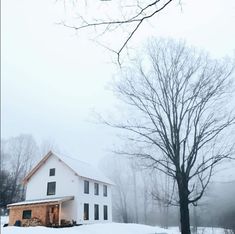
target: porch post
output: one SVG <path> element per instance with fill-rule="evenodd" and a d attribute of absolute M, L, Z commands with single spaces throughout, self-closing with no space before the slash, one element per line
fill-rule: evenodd
<path fill-rule="evenodd" d="M 59 225 L 61 225 L 61 203 L 59 203 Z"/>

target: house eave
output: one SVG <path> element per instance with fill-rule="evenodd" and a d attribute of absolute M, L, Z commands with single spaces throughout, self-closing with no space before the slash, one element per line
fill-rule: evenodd
<path fill-rule="evenodd" d="M 72 167 L 62 160 L 58 154 L 51 151 L 49 151 L 39 162 L 28 174 L 23 180 L 22 182 L 25 186 L 27 184 L 30 179 L 39 169 L 49 158 L 50 157 L 53 155 L 62 163 L 75 173 L 75 175 L 81 177 L 81 178 L 85 178 L 96 181 L 106 184 L 111 185 L 115 185 L 112 181 L 108 179 L 104 179 L 104 180 L 92 177 L 86 176 L 81 175 L 78 171 L 75 171 Z"/>
<path fill-rule="evenodd" d="M 7 206 L 8 209 L 20 207 L 25 206 L 34 206 L 45 205 L 60 204 L 64 202 L 74 200 L 74 196 L 64 196 L 66 197 L 61 197 L 42 199 L 32 200 L 28 200 L 21 202 L 20 202 L 9 204 Z"/>
<path fill-rule="evenodd" d="M 52 151 L 49 151 L 39 162 L 26 176 L 23 180 L 22 182 L 24 185 L 28 183 L 29 179 L 35 174 L 33 173 L 37 173 L 36 172 L 41 166 L 42 165 L 46 162 L 49 157 L 53 154 Z"/>

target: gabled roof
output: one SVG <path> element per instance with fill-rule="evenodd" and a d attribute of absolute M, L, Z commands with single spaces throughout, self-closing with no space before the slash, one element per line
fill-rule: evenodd
<path fill-rule="evenodd" d="M 29 181 L 29 180 L 46 161 L 53 155 L 63 162 L 65 164 L 73 171 L 79 176 L 90 179 L 102 182 L 109 184 L 113 184 L 113 182 L 105 176 L 104 177 L 103 173 L 96 168 L 87 163 L 74 158 L 70 157 L 60 154 L 50 151 L 49 152 L 49 153 L 45 155 L 43 159 L 34 167 L 24 179 L 23 182 L 26 183 Z"/>

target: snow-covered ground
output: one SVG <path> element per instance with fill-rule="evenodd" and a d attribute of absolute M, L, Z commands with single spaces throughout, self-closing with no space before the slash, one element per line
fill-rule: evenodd
<path fill-rule="evenodd" d="M 7 216 L 0 216 L 0 220 L 1 228 L 4 224 L 8 223 L 9 217 Z"/>
<path fill-rule="evenodd" d="M 79 226 L 77 227 L 63 228 L 55 229 L 57 228 L 35 227 L 7 227 L 3 228 L 3 225 L 8 222 L 8 217 L 4 216 L 6 217 L 1 217 L 1 234 L 180 234 L 179 230 L 175 226 L 174 228 L 166 229 L 144 225 L 136 224 L 111 223 L 101 224 L 95 224 Z M 197 234 L 225 234 L 224 230 L 220 228 L 199 228 Z"/>
<path fill-rule="evenodd" d="M 231 232 L 225 232 L 227 231 L 222 228 L 205 227 L 198 227 L 197 232 L 197 234 L 226 234 Z M 180 229 L 177 227 L 172 227 L 168 229 L 175 231 L 177 231 Z"/>
<path fill-rule="evenodd" d="M 210 228 L 200 227 L 202 228 L 198 228 L 197 233 L 198 234 L 226 234 L 225 230 L 222 228 Z"/>
<path fill-rule="evenodd" d="M 129 224 L 111 223 L 107 223 L 105 224 L 98 224 L 84 225 L 76 227 L 65 228 L 55 229 L 57 228 L 35 227 L 8 227 L 2 228 L 2 234 L 66 234 L 101 234 L 179 234 L 179 232 L 174 230 L 168 230 L 157 227 L 153 227 L 145 225 L 135 224 Z"/>

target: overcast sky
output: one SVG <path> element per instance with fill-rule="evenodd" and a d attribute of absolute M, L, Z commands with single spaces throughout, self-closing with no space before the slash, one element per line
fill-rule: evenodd
<path fill-rule="evenodd" d="M 6 138 L 24 133 L 32 134 L 37 141 L 48 140 L 55 142 L 60 149 L 68 154 L 93 163 L 97 163 L 99 159 L 109 154 L 109 150 L 116 141 L 113 130 L 90 122 L 93 110 L 103 113 L 111 113 L 117 102 L 111 91 L 106 88 L 116 71 L 116 67 L 110 62 L 115 59 L 113 54 L 91 41 L 87 40 L 87 36 L 55 24 L 64 19 L 69 14 L 60 2 L 48 0 L 2 0 L 2 39 L 1 106 L 2 137 Z M 131 43 L 132 48 L 145 42 L 149 36 L 166 37 L 185 39 L 187 43 L 209 51 L 215 57 L 234 56 L 235 52 L 235 0 L 200 0 L 196 1 L 190 0 L 183 0 L 182 8 L 175 5 L 165 10 L 165 12 L 151 20 L 148 24 L 144 24 Z"/>

